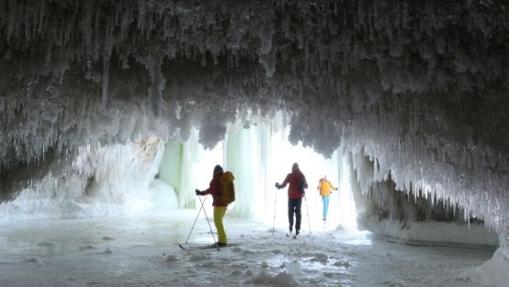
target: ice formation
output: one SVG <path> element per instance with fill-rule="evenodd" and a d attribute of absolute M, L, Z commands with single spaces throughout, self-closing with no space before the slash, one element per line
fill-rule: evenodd
<path fill-rule="evenodd" d="M 131 214 L 149 209 L 153 212 L 167 212 L 177 207 L 177 199 L 172 188 L 165 182 L 154 178 L 158 172 L 164 150 L 162 142 L 154 137 L 147 140 L 130 143 L 113 145 L 105 147 L 88 145 L 80 148 L 76 156 L 70 166 L 59 164 L 40 179 L 34 179 L 33 183 L 20 190 L 14 200 L 0 203 L 0 223 L 7 223 L 17 219 L 83 217 L 117 215 L 126 213 Z"/>
<path fill-rule="evenodd" d="M 123 143 L 153 136 L 166 140 L 187 140 L 194 126 L 199 128 L 199 141 L 209 149 L 225 138 L 228 124 L 239 120 L 245 123 L 263 122 L 282 110 L 288 118 L 291 143 L 301 142 L 328 156 L 338 148 L 371 157 L 376 167 L 369 178 L 382 179 L 391 174 L 398 189 L 407 190 L 412 185 L 459 203 L 467 214 L 478 215 L 500 234 L 504 247 L 509 236 L 509 163 L 509 56 L 509 17 L 507 3 L 498 0 L 438 1 L 345 0 L 307 1 L 59 1 L 10 1 L 0 3 L 0 134 L 0 170 L 4 173 L 27 166 L 43 166 L 48 155 L 74 155 L 83 147 L 89 145 Z M 363 170 L 362 161 L 354 159 L 355 169 Z"/>

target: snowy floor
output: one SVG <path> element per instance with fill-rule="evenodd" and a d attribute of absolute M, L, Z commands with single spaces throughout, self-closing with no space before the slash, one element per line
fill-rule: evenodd
<path fill-rule="evenodd" d="M 0 226 L 0 286 L 246 286 L 478 286 L 469 279 L 470 271 L 491 257 L 493 249 L 440 246 L 411 245 L 372 238 L 369 234 L 348 232 L 343 230 L 325 231 L 325 226 L 315 226 L 311 235 L 307 231 L 298 239 L 287 238 L 284 230 L 277 230 L 273 236 L 271 227 L 259 223 L 227 218 L 226 226 L 230 242 L 240 243 L 235 247 L 230 247 L 219 250 L 203 249 L 182 250 L 176 244 L 185 241 L 196 211 L 178 211 L 176 216 L 115 218 L 40 220 Z M 211 243 L 207 222 L 201 218 L 190 240 L 190 245 Z"/>

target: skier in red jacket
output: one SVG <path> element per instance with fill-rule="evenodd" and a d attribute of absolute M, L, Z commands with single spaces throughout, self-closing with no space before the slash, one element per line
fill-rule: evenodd
<path fill-rule="evenodd" d="M 301 209 L 302 199 L 304 196 L 304 189 L 309 188 L 304 175 L 300 170 L 298 164 L 294 163 L 292 166 L 292 172 L 288 174 L 282 184 L 277 183 L 275 184 L 276 188 L 280 189 L 284 188 L 289 183 L 288 192 L 288 208 L 289 230 L 290 234 L 292 233 L 294 220 L 294 213 L 296 218 L 295 225 L 295 236 L 299 235 L 301 224 Z"/>

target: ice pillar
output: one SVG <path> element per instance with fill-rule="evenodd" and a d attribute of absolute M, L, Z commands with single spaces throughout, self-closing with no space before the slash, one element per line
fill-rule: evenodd
<path fill-rule="evenodd" d="M 253 201 L 255 192 L 264 192 L 255 171 L 259 170 L 259 153 L 258 146 L 256 142 L 257 138 L 256 131 L 254 128 L 247 129 L 242 128 L 234 129 L 228 133 L 224 147 L 224 151 L 225 169 L 232 171 L 235 176 L 236 201 L 232 206 L 230 213 L 244 217 L 248 217 L 254 215 L 255 206 Z"/>

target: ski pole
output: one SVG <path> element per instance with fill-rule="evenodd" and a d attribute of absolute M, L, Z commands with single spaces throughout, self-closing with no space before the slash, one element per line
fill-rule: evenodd
<path fill-rule="evenodd" d="M 192 226 L 191 230 L 190 230 L 186 240 L 185 243 L 187 245 L 190 238 L 191 234 L 194 229 L 196 223 L 200 214 L 202 209 L 204 208 L 204 204 L 206 200 L 206 197 L 202 202 L 200 198 L 201 205 L 200 209 L 199 209 Z"/>
<path fill-rule="evenodd" d="M 203 211 L 205 215 L 207 222 L 209 226 L 210 231 L 214 241 L 215 246 L 216 244 L 217 250 L 219 250 L 219 246 L 216 241 L 215 238 L 210 222 L 207 214 L 205 208 L 203 208 Z M 202 203 L 202 201 L 200 197 L 199 199 L 200 201 L 200 203 L 201 201 L 203 206 L 203 204 L 204 200 Z"/>
<path fill-rule="evenodd" d="M 277 199 L 278 192 L 276 190 L 274 204 L 273 222 L 272 237 L 274 241 L 275 225 L 276 215 Z"/>
<path fill-rule="evenodd" d="M 311 235 L 311 227 L 309 214 L 308 209 L 306 197 L 305 195 L 304 198 L 305 203 L 308 222 L 309 232 Z"/>

